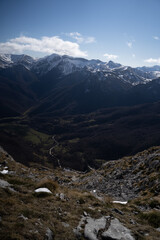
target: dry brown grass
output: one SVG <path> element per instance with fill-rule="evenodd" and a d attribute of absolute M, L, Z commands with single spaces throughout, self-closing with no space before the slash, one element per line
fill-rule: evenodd
<path fill-rule="evenodd" d="M 136 235 L 136 240 L 160 240 L 160 233 L 151 226 L 148 219 L 142 219 L 140 213 L 139 206 L 144 206 L 147 204 L 152 207 L 156 207 L 160 200 L 160 196 L 153 197 L 150 193 L 135 200 L 131 201 L 125 206 L 118 204 L 113 204 L 112 199 L 102 194 L 103 200 L 101 201 L 92 193 L 87 191 L 79 190 L 78 185 L 66 186 L 61 185 L 51 179 L 53 173 L 49 170 L 43 171 L 37 170 L 40 168 L 28 168 L 14 162 L 8 161 L 9 170 L 15 171 L 13 175 L 10 174 L 1 176 L 4 180 L 8 181 L 16 191 L 15 193 L 8 189 L 4 189 L 0 188 L 0 215 L 2 219 L 0 222 L 0 235 L 2 240 L 12 240 L 33 239 L 40 240 L 45 239 L 45 236 L 47 228 L 51 229 L 54 235 L 54 240 L 63 240 L 61 239 L 71 240 L 76 239 L 72 229 L 76 228 L 85 210 L 91 217 L 96 218 L 110 215 L 117 218 Z M 54 178 L 56 176 L 63 182 L 71 181 L 72 176 L 76 173 L 68 172 L 64 172 L 57 168 L 54 172 Z M 53 194 L 40 198 L 34 195 L 34 190 L 40 187 L 47 187 Z M 59 194 L 63 193 L 65 197 L 63 201 L 55 194 Z M 112 209 L 116 208 L 124 213 L 122 215 Z M 64 227 L 63 223 L 69 224 L 69 227 Z M 136 222 L 136 224 L 131 224 L 130 219 Z M 142 232 L 150 234 L 146 237 Z M 75 177 L 80 177 L 77 173 Z M 83 235 L 80 240 L 84 240 Z M 88 173 L 88 177 L 92 174 Z M 77 190 L 72 187 L 77 187 Z"/>
<path fill-rule="evenodd" d="M 41 180 L 40 181 L 36 186 L 38 188 L 48 188 L 51 192 L 55 192 L 58 188 L 59 187 L 58 183 L 50 179 L 43 179 Z"/>

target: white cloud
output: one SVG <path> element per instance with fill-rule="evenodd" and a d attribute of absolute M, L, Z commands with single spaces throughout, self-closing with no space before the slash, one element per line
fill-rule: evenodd
<path fill-rule="evenodd" d="M 156 40 L 160 40 L 160 38 L 157 36 L 153 36 L 153 39 Z"/>
<path fill-rule="evenodd" d="M 118 57 L 118 55 L 115 55 L 106 53 L 102 56 L 107 57 L 108 60 L 116 60 Z"/>
<path fill-rule="evenodd" d="M 127 42 L 127 46 L 130 48 L 132 48 L 133 42 L 129 41 L 131 42 Z"/>
<path fill-rule="evenodd" d="M 72 32 L 68 34 L 71 36 L 79 36 L 77 37 L 83 36 L 78 32 Z"/>
<path fill-rule="evenodd" d="M 83 35 L 78 32 L 72 32 L 67 34 L 66 35 L 76 40 L 79 44 L 82 43 L 89 44 L 87 43 L 92 43 L 96 42 L 95 38 L 93 37 L 89 37 L 81 36 Z"/>
<path fill-rule="evenodd" d="M 137 56 L 134 54 L 132 54 L 132 57 L 135 58 Z"/>
<path fill-rule="evenodd" d="M 20 36 L 20 37 L 12 39 L 11 38 L 8 42 L 0 43 L 0 53 L 23 53 L 26 51 L 32 51 L 42 53 L 50 54 L 54 53 L 62 55 L 69 55 L 75 57 L 86 57 L 87 53 L 81 50 L 80 51 L 80 47 L 78 43 L 74 43 L 70 41 L 65 41 L 57 36 L 49 37 L 45 36 L 39 39 L 33 38 L 32 37 Z"/>
<path fill-rule="evenodd" d="M 96 42 L 95 38 L 93 37 L 88 37 L 83 41 L 86 43 L 92 43 Z"/>
<path fill-rule="evenodd" d="M 144 60 L 144 62 L 158 64 L 160 64 L 160 58 L 154 59 L 155 58 L 151 58 Z"/>
<path fill-rule="evenodd" d="M 77 32 L 72 32 L 68 34 L 67 35 L 74 39 L 79 43 L 82 43 L 84 40 L 81 34 Z"/>

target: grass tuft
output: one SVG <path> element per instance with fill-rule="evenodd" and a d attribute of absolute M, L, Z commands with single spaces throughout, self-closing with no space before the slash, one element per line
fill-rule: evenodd
<path fill-rule="evenodd" d="M 159 228 L 160 226 L 160 212 L 154 211 L 147 213 L 141 213 L 140 215 L 141 219 L 143 219 L 147 220 L 150 225 L 156 228 Z"/>

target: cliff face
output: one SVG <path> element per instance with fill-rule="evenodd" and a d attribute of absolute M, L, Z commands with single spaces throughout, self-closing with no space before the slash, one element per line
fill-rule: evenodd
<path fill-rule="evenodd" d="M 160 237 L 159 226 L 160 228 L 160 204 L 159 185 L 160 179 L 159 174 L 160 160 L 160 147 L 154 147 L 130 157 L 123 158 L 117 161 L 111 161 L 106 163 L 99 170 L 90 169 L 90 172 L 86 173 L 57 168 L 52 170 L 41 165 L 37 165 L 29 168 L 17 162 L 0 147 L 0 236 L 4 239 L 65 239 L 69 240 L 78 239 L 118 239 L 150 239 L 158 240 Z"/>

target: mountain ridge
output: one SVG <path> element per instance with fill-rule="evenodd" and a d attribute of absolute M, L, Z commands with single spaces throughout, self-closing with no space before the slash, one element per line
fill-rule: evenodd
<path fill-rule="evenodd" d="M 92 72 L 97 71 L 107 72 L 107 71 L 111 72 L 115 70 L 113 69 L 124 71 L 128 69 L 132 69 L 133 72 L 140 71 L 142 76 L 143 75 L 142 73 L 146 72 L 146 77 L 148 77 L 148 80 L 158 76 L 160 70 L 159 66 L 147 67 L 142 67 L 132 68 L 128 66 L 124 66 L 118 63 L 116 63 L 110 60 L 109 62 L 103 62 L 97 59 L 92 59 L 90 60 L 82 58 L 75 58 L 70 56 L 64 55 L 52 54 L 48 56 L 46 56 L 42 58 L 36 59 L 24 54 L 20 55 L 8 54 L 1 54 L 0 57 L 0 66 L 1 68 L 10 67 L 14 65 L 15 64 L 21 64 L 25 66 L 26 68 L 31 69 L 42 75 L 48 72 L 61 63 L 61 65 L 63 65 L 67 64 L 67 66 L 61 70 L 64 75 L 71 73 L 77 69 L 81 69 L 86 68 Z M 141 79 L 141 84 L 143 81 L 145 79 Z"/>

